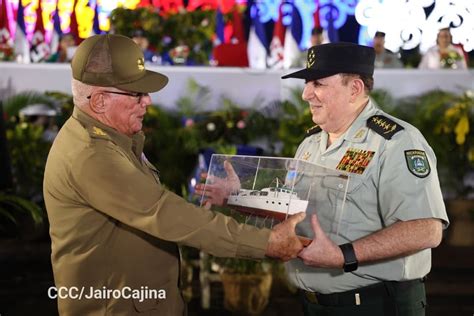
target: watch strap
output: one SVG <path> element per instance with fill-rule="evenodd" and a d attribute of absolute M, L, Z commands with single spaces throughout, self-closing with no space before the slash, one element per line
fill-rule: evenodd
<path fill-rule="evenodd" d="M 344 272 L 351 272 L 357 269 L 358 267 L 358 263 L 352 243 L 347 243 L 339 246 L 343 254 L 344 260 L 344 264 L 343 269 L 344 267 Z"/>

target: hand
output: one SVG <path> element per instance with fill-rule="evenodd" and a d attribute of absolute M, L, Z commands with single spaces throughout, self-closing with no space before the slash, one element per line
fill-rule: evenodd
<path fill-rule="evenodd" d="M 267 249 L 265 254 L 269 257 L 279 258 L 285 261 L 296 258 L 298 253 L 303 249 L 303 245 L 300 239 L 295 232 L 295 228 L 298 223 L 304 220 L 306 214 L 302 212 L 293 215 L 283 222 L 273 227 L 271 232 Z"/>
<path fill-rule="evenodd" d="M 306 265 L 323 268 L 343 268 L 344 260 L 342 252 L 337 244 L 330 240 L 320 226 L 317 216 L 314 214 L 311 218 L 311 222 L 315 237 L 309 246 L 303 249 L 298 255 Z"/>
<path fill-rule="evenodd" d="M 207 173 L 202 174 L 202 178 L 207 179 L 207 184 L 197 184 L 195 188 L 195 193 L 204 197 L 203 203 L 209 203 L 213 205 L 221 206 L 224 205 L 226 200 L 231 193 L 240 190 L 240 180 L 230 162 L 224 161 L 223 165 L 225 170 L 227 174 L 227 178 L 221 178 L 213 176 L 208 177 Z"/>

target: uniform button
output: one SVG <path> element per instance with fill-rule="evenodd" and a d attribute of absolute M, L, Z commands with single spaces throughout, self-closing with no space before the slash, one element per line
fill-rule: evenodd
<path fill-rule="evenodd" d="M 321 157 L 321 161 L 325 161 L 325 157 Z"/>
<path fill-rule="evenodd" d="M 338 187 L 338 188 L 342 189 L 344 187 L 343 184 L 339 184 Z"/>

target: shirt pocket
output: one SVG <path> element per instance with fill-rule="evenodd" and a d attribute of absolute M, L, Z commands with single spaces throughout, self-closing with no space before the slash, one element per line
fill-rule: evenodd
<path fill-rule="evenodd" d="M 349 178 L 346 174 L 341 172 L 337 174 L 320 174 L 312 179 L 310 197 L 310 201 L 308 209 L 309 212 L 316 213 L 322 228 L 327 234 L 337 234 L 338 228 L 338 221 L 342 213 L 346 196 L 346 190 Z"/>
<path fill-rule="evenodd" d="M 330 237 L 337 234 L 338 230 L 338 221 L 343 207 L 346 194 L 346 189 L 348 181 L 348 176 L 343 172 L 317 172 L 299 179 L 294 187 L 301 189 L 309 190 L 309 195 L 306 190 L 304 197 L 309 196 L 309 203 L 306 211 L 308 215 L 306 220 L 302 223 L 298 225 L 301 229 L 304 236 L 313 238 L 313 231 L 311 227 L 310 215 L 315 214 L 317 215 L 322 228 Z"/>

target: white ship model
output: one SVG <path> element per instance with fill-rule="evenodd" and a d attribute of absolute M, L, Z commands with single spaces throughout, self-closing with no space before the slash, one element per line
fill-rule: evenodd
<path fill-rule="evenodd" d="M 299 198 L 295 192 L 283 186 L 279 187 L 277 178 L 277 183 L 275 187 L 269 187 L 258 190 L 252 190 L 242 189 L 228 196 L 227 205 L 239 211 L 257 216 L 272 217 L 282 220 L 286 219 L 289 216 L 301 212 L 305 212 L 308 205 L 308 200 L 303 200 Z"/>

